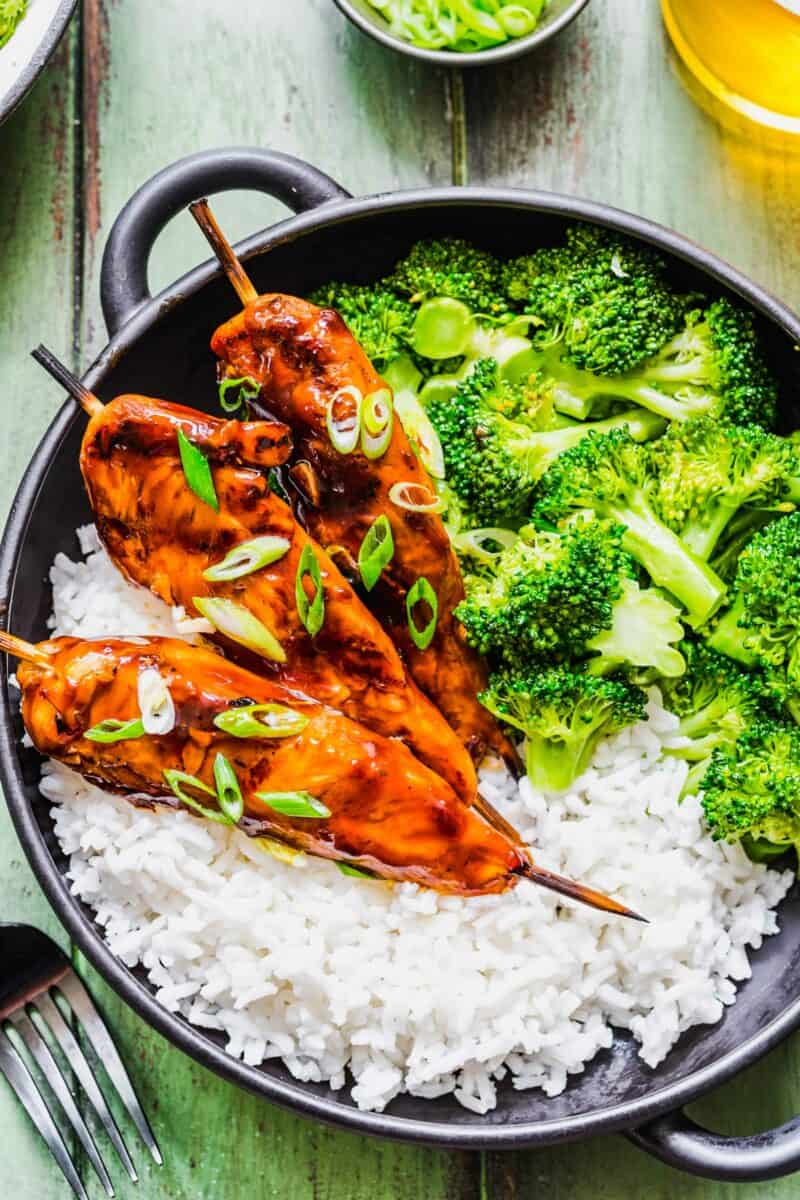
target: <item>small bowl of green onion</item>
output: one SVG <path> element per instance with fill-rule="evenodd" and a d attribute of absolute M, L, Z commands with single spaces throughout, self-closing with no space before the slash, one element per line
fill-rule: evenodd
<path fill-rule="evenodd" d="M 477 66 L 511 59 L 527 53 L 547 41 L 570 23 L 587 4 L 589 0 L 334 0 L 340 10 L 361 30 L 386 46 L 420 59 L 446 66 Z"/>

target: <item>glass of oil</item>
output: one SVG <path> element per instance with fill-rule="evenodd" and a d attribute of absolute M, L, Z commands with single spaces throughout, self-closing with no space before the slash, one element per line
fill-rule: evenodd
<path fill-rule="evenodd" d="M 753 135 L 758 132 L 765 141 L 800 151 L 800 0 L 661 0 L 664 20 L 675 49 L 682 78 L 696 100 L 717 119 L 741 133 Z"/>

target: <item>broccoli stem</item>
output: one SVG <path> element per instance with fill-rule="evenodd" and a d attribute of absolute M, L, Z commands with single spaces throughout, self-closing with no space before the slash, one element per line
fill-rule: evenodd
<path fill-rule="evenodd" d="M 720 618 L 707 640 L 712 649 L 747 666 L 756 666 L 756 657 L 743 646 L 743 630 L 740 622 L 745 614 L 745 601 L 743 596 L 739 595 L 731 606 Z"/>
<path fill-rule="evenodd" d="M 586 740 L 582 738 L 558 739 L 532 734 L 526 740 L 526 771 L 534 787 L 541 791 L 558 792 L 566 790 L 588 765 L 597 737 Z"/>
<path fill-rule="evenodd" d="M 635 441 L 642 442 L 657 438 L 665 429 L 665 421 L 654 414 L 635 409 L 604 420 L 585 424 L 572 424 L 565 427 L 532 433 L 526 438 L 512 440 L 509 444 L 510 454 L 530 463 L 532 475 L 538 478 L 558 456 L 580 443 L 590 432 L 600 435 L 621 428 L 626 428 Z"/>
<path fill-rule="evenodd" d="M 642 564 L 656 583 L 670 592 L 687 609 L 687 620 L 695 628 L 705 623 L 719 607 L 725 596 L 725 585 L 707 564 L 686 548 L 682 541 L 656 517 L 642 492 L 637 490 L 629 495 L 627 504 L 609 504 L 608 515 L 626 527 L 622 542 L 623 547 Z"/>
<path fill-rule="evenodd" d="M 738 511 L 735 506 L 725 505 L 718 505 L 710 517 L 700 520 L 696 518 L 687 522 L 682 531 L 681 536 L 683 541 L 695 555 L 706 561 L 711 557 L 720 538 Z"/>

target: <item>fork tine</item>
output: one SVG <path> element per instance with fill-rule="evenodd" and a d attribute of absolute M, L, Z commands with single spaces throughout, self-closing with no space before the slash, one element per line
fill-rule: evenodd
<path fill-rule="evenodd" d="M 107 1195 L 112 1199 L 115 1194 L 113 1185 L 93 1139 L 77 1106 L 59 1066 L 46 1042 L 23 1009 L 19 1009 L 9 1015 L 9 1020 L 17 1031 L 39 1067 L 65 1113 L 98 1175 Z"/>
<path fill-rule="evenodd" d="M 61 1135 L 26 1065 L 3 1031 L 0 1035 L 0 1070 L 18 1097 L 38 1131 L 44 1139 L 75 1194 L 79 1200 L 88 1200 L 88 1196 L 80 1179 Z"/>
<path fill-rule="evenodd" d="M 34 1008 L 46 1022 L 58 1042 L 90 1101 L 94 1107 L 132 1182 L 138 1182 L 138 1176 L 126 1146 L 87 1060 L 74 1035 L 48 992 L 42 992 L 37 996 Z"/>
<path fill-rule="evenodd" d="M 74 971 L 70 970 L 58 983 L 57 987 L 67 999 L 73 1011 L 80 1021 L 89 1039 L 153 1158 L 159 1166 L 163 1164 L 163 1159 L 149 1124 L 138 1100 L 127 1072 L 110 1034 L 91 997 Z"/>

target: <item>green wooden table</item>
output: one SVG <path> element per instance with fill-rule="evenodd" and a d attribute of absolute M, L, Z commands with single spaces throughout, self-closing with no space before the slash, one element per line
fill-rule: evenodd
<path fill-rule="evenodd" d="M 266 145 L 306 157 L 356 193 L 450 182 L 498 182 L 580 194 L 630 209 L 670 225 L 727 258 L 796 307 L 800 306 L 800 162 L 738 145 L 691 105 L 672 73 L 656 0 L 595 0 L 564 36 L 538 56 L 461 76 L 424 68 L 375 45 L 347 26 L 330 0 L 241 0 L 234 6 L 214 0 L 86 0 L 56 58 L 26 103 L 0 131 L 0 368 L 3 396 L 0 432 L 0 503 L 4 516 L 25 463 L 61 399 L 26 353 L 41 339 L 79 368 L 86 366 L 105 340 L 97 293 L 100 256 L 111 222 L 130 192 L 161 166 L 196 149 L 226 144 Z M 88 971 L 90 985 L 111 1021 L 164 1151 L 166 1166 L 158 1171 L 136 1147 L 144 1181 L 137 1190 L 115 1169 L 119 1196 L 159 1200 L 240 1200 L 273 1196 L 286 1200 L 478 1200 L 596 1200 L 749 1197 L 787 1200 L 798 1195 L 799 1178 L 740 1188 L 692 1180 L 643 1156 L 619 1137 L 532 1153 L 486 1155 L 429 1151 L 368 1141 L 312 1124 L 242 1094 L 194 1064 L 149 1030 Z M 692 1108 L 694 1115 L 729 1133 L 753 1131 L 785 1120 L 800 1107 L 800 1034 L 751 1071 Z M 0 1082 L 0 1195 L 13 1200 L 56 1200 L 69 1190 L 21 1110 Z M 0 813 L 1 918 L 31 921 L 64 939 L 18 847 L 6 816 Z M 151 283 L 156 289 L 208 254 L 198 233 L 186 216 L 167 229 L 156 250 Z M 229 232 L 239 237 L 275 219 L 280 209 L 259 196 L 230 196 L 216 206 Z M 84 1160 L 81 1169 L 92 1198 L 103 1193 Z"/>

